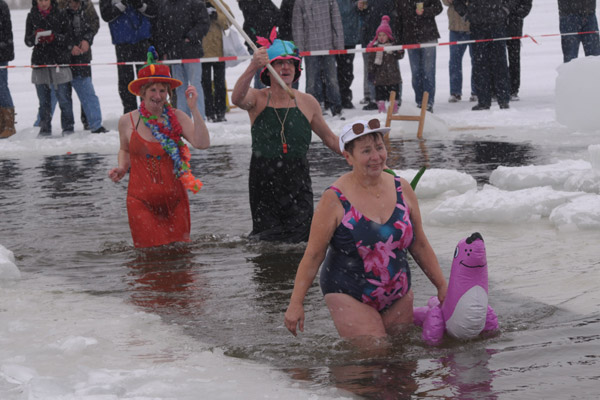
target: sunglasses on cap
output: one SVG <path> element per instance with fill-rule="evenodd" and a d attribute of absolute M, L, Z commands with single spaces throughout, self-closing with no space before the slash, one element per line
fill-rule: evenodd
<path fill-rule="evenodd" d="M 365 131 L 365 125 L 361 123 L 356 123 L 352 125 L 352 130 L 357 136 Z M 380 123 L 379 119 L 372 119 L 368 121 L 367 126 L 370 130 L 379 129 L 380 127 Z"/>

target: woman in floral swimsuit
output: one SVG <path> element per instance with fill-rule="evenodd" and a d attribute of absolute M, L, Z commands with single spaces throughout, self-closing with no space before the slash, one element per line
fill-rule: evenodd
<path fill-rule="evenodd" d="M 340 148 L 352 170 L 341 177 L 324 192 L 315 212 L 307 248 L 299 266 L 290 303 L 285 315 L 285 325 L 295 336 L 297 328 L 303 332 L 304 319 L 303 300 L 322 262 L 320 285 L 335 325 L 341 337 L 357 340 L 366 337 L 382 338 L 399 332 L 412 323 L 413 297 L 411 289 L 410 271 L 407 260 L 407 249 L 437 289 L 439 300 L 443 302 L 448 287 L 435 255 L 424 233 L 416 195 L 406 180 L 384 172 L 387 156 L 383 136 L 390 128 L 381 128 L 378 119 L 367 121 L 357 121 L 344 127 L 339 139 Z"/>

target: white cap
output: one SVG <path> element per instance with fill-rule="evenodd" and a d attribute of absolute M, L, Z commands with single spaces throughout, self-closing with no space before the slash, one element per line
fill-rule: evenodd
<path fill-rule="evenodd" d="M 368 121 L 364 120 L 357 120 L 350 123 L 344 126 L 340 135 L 339 136 L 339 143 L 340 151 L 345 151 L 345 144 L 346 144 L 360 137 L 371 133 L 378 132 L 384 134 L 388 133 L 391 128 L 387 127 L 381 127 L 379 119 L 372 119 Z M 373 126 L 378 126 L 375 128 L 370 128 Z M 361 133 L 356 134 L 357 131 Z"/>

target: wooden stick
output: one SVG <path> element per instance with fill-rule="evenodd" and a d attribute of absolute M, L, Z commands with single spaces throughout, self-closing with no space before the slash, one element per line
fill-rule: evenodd
<path fill-rule="evenodd" d="M 221 0 L 212 0 L 212 2 L 218 6 L 232 24 L 235 26 L 246 42 L 253 50 L 255 52 L 259 49 L 251 40 L 240 25 L 228 11 L 221 2 Z M 294 94 L 290 87 L 283 81 L 279 75 L 275 70 L 269 62 L 266 66 L 272 77 L 274 77 L 278 84 L 287 92 L 291 99 L 295 98 Z"/>

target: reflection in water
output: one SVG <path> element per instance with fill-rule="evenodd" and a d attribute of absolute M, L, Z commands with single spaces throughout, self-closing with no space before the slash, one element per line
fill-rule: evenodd
<path fill-rule="evenodd" d="M 494 373 L 488 368 L 488 363 L 495 351 L 490 349 L 480 348 L 472 348 L 467 351 L 459 351 L 453 352 L 437 361 L 440 365 L 440 369 L 444 371 L 442 378 L 443 382 L 440 386 L 445 387 L 452 392 L 452 398 L 458 400 L 481 399 L 493 400 L 498 398 L 492 388 Z"/>
<path fill-rule="evenodd" d="M 14 160 L 0 160 L 0 199 L 4 198 L 4 190 L 15 190 L 20 188 L 20 177 L 22 173 L 20 169 L 19 163 Z"/>
<path fill-rule="evenodd" d="M 43 190 L 49 192 L 52 198 L 70 197 L 79 196 L 92 196 L 91 192 L 81 187 L 104 179 L 104 175 L 100 173 L 99 169 L 102 159 L 99 154 L 81 154 L 50 156 L 45 157 L 40 169 L 40 173 L 42 178 L 41 185 Z"/>
<path fill-rule="evenodd" d="M 258 289 L 257 298 L 258 301 L 267 305 L 269 309 L 279 313 L 279 309 L 272 307 L 276 304 L 280 304 L 285 308 L 289 299 L 289 294 L 293 286 L 297 268 L 303 255 L 302 250 L 295 249 L 287 252 L 263 253 L 249 259 L 255 265 L 253 279 L 257 284 Z"/>
<path fill-rule="evenodd" d="M 194 270 L 193 255 L 188 246 L 184 245 L 172 245 L 150 249 L 146 249 L 138 251 L 135 259 L 130 261 L 126 265 L 130 268 L 129 277 L 133 279 L 129 284 L 131 288 L 131 301 L 135 304 L 156 312 L 160 314 L 202 315 L 202 292 L 197 275 Z"/>

